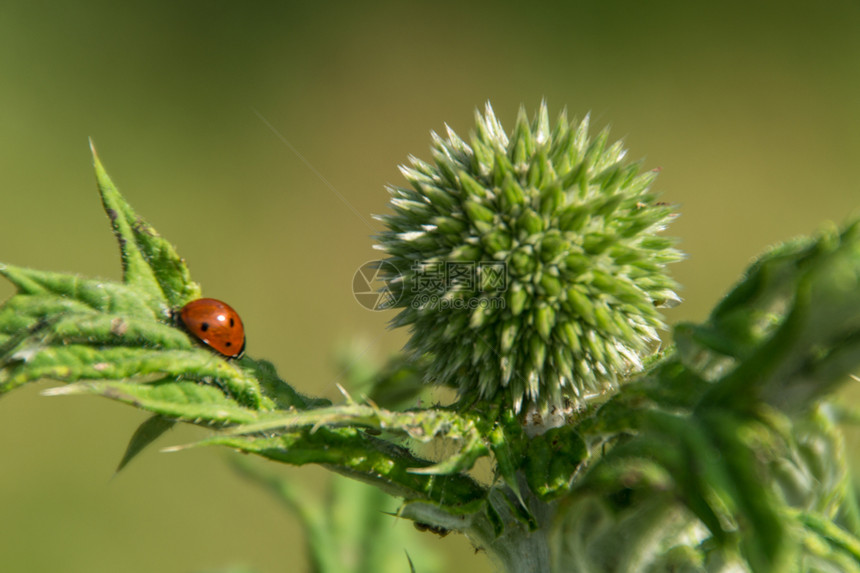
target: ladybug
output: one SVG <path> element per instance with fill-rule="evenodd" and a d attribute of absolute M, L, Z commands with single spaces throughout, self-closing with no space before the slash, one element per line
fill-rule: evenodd
<path fill-rule="evenodd" d="M 181 321 L 187 330 L 204 344 L 221 354 L 229 358 L 241 358 L 245 348 L 245 339 L 243 323 L 237 312 L 224 302 L 210 298 L 203 298 L 191 301 L 181 308 L 179 314 Z"/>

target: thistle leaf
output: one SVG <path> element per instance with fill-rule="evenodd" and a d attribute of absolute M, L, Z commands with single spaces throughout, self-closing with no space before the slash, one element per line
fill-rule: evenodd
<path fill-rule="evenodd" d="M 124 454 L 117 467 L 114 473 L 118 473 L 127 466 L 130 461 L 136 457 L 149 445 L 175 425 L 175 421 L 157 414 L 150 417 L 139 426 L 132 436 Z"/>
<path fill-rule="evenodd" d="M 91 141 L 91 147 L 99 190 L 105 210 L 109 218 L 120 247 L 124 281 L 149 295 L 153 299 L 163 299 L 170 307 L 178 307 L 191 300 L 199 298 L 201 293 L 199 286 L 191 280 L 188 268 L 169 242 L 160 237 L 156 231 L 133 211 L 120 195 L 104 168 Z"/>

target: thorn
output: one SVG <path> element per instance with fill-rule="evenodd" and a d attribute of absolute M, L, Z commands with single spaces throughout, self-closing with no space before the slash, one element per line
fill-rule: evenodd
<path fill-rule="evenodd" d="M 172 453 L 181 451 L 192 448 L 196 444 L 186 444 L 182 445 L 178 445 L 165 447 L 158 450 L 163 453 Z"/>
<path fill-rule="evenodd" d="M 67 385 L 46 389 L 41 391 L 40 395 L 48 397 L 53 396 L 59 396 L 72 395 L 77 394 L 82 392 L 81 388 L 76 385 Z"/>
<path fill-rule="evenodd" d="M 336 383 L 336 387 L 341 393 L 344 397 L 348 403 L 352 404 L 356 403 L 347 391 L 340 383 Z"/>

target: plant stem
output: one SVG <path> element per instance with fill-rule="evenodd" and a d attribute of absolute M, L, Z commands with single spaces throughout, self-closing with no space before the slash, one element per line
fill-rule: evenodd
<path fill-rule="evenodd" d="M 503 533 L 498 534 L 490 519 L 484 515 L 474 521 L 472 526 L 466 533 L 477 547 L 485 550 L 505 573 L 547 573 L 551 572 L 549 538 L 555 504 L 542 501 L 536 498 L 525 483 L 525 479 L 520 479 L 523 498 L 529 512 L 536 522 L 537 527 L 528 527 L 512 509 L 513 494 L 509 488 L 498 489 L 491 492 L 489 502 L 499 513 L 504 525 Z"/>

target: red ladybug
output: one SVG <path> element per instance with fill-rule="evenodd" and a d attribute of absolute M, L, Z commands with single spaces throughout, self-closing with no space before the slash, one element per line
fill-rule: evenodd
<path fill-rule="evenodd" d="M 209 298 L 202 298 L 187 303 L 180 311 L 180 318 L 187 330 L 202 342 L 217 352 L 229 358 L 241 358 L 245 348 L 245 338 L 243 324 L 238 314 L 232 307 L 221 301 Z"/>

